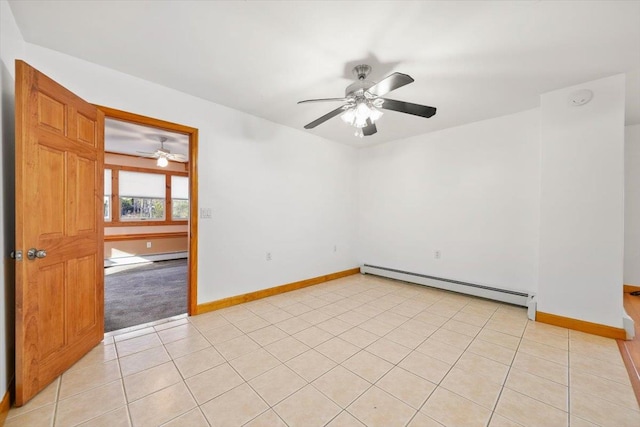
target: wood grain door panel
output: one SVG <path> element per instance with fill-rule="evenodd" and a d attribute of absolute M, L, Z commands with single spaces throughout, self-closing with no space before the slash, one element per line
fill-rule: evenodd
<path fill-rule="evenodd" d="M 16 61 L 16 247 L 24 253 L 23 260 L 16 263 L 16 405 L 21 406 L 103 339 L 104 333 L 103 216 L 104 115 L 96 108 L 22 61 Z M 46 257 L 28 261 L 26 254 L 29 248 L 46 249 Z"/>

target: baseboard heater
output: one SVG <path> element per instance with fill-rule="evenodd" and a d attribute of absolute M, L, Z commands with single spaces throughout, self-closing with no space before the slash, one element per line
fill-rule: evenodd
<path fill-rule="evenodd" d="M 188 256 L 187 251 L 181 251 L 179 252 L 174 252 L 154 254 L 110 258 L 104 259 L 104 267 L 108 267 L 144 263 L 187 258 Z"/>
<path fill-rule="evenodd" d="M 531 301 L 534 296 L 524 292 L 498 288 L 455 280 L 432 276 L 379 266 L 364 264 L 361 268 L 361 273 L 366 274 L 371 274 L 403 281 L 447 290 L 471 295 L 526 307 L 531 305 Z"/>

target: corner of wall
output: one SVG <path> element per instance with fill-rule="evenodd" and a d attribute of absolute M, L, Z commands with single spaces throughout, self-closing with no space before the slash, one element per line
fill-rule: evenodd
<path fill-rule="evenodd" d="M 3 243 L 0 248 L 0 294 L 4 298 L 0 298 L 0 395 L 4 395 L 4 391 L 8 390 L 14 371 L 14 303 L 15 299 L 14 290 L 14 263 L 8 256 L 13 249 L 15 230 L 14 206 L 15 144 L 15 122 L 14 117 L 15 99 L 14 60 L 23 56 L 25 44 L 10 7 L 9 3 L 5 0 L 0 0 L 0 88 L 1 92 L 0 107 L 0 155 L 2 159 L 0 165 L 0 188 L 2 192 L 0 199 L 0 239 Z"/>

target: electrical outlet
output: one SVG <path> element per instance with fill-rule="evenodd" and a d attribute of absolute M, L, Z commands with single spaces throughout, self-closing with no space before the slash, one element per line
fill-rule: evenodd
<path fill-rule="evenodd" d="M 212 209 L 210 208 L 200 208 L 200 218 L 205 219 L 211 219 L 212 217 Z"/>
<path fill-rule="evenodd" d="M 152 247 L 152 243 L 149 241 L 147 242 L 146 243 L 146 248 L 150 248 Z"/>
<path fill-rule="evenodd" d="M 266 255 L 266 261 L 270 261 L 272 260 L 272 256 L 271 252 L 267 252 Z"/>
<path fill-rule="evenodd" d="M 441 252 L 440 250 L 436 250 L 434 253 L 434 258 L 437 259 L 441 259 Z"/>

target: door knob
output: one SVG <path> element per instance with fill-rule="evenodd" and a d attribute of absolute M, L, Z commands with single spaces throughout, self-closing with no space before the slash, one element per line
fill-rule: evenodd
<path fill-rule="evenodd" d="M 32 248 L 27 251 L 27 257 L 29 260 L 33 260 L 37 258 L 45 258 L 47 255 L 46 250 L 39 250 L 35 248 Z"/>

